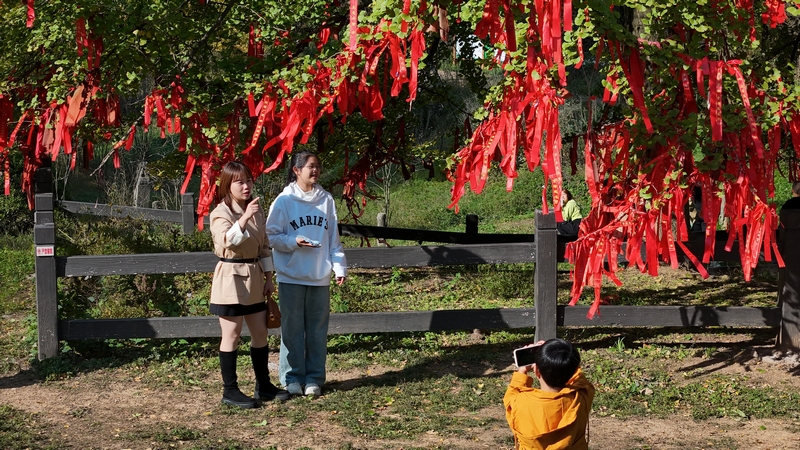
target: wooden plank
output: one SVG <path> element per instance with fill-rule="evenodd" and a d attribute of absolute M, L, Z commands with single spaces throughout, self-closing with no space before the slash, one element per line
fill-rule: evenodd
<path fill-rule="evenodd" d="M 476 214 L 469 214 L 466 216 L 465 229 L 465 233 L 469 244 L 474 244 L 478 243 L 478 231 L 479 219 Z"/>
<path fill-rule="evenodd" d="M 556 222 L 554 213 L 543 214 L 541 210 L 537 210 L 535 218 L 536 222 L 536 230 L 535 235 L 537 250 L 535 257 L 534 288 L 534 295 L 536 311 L 535 318 L 535 341 L 556 338 L 557 296 L 557 239 Z"/>
<path fill-rule="evenodd" d="M 54 256 L 42 257 L 36 256 L 35 260 L 36 286 L 37 322 L 38 346 L 38 356 L 40 360 L 56 356 L 58 352 L 58 342 L 59 338 L 57 331 L 58 313 L 56 273 Z"/>
<path fill-rule="evenodd" d="M 502 243 L 534 242 L 533 234 L 482 234 L 472 235 L 467 233 L 424 230 L 386 227 L 343 224 L 339 224 L 341 236 L 374 238 L 426 242 L 461 244 L 479 244 Z"/>
<path fill-rule="evenodd" d="M 562 306 L 558 307 L 558 326 L 605 327 L 777 327 L 780 320 L 779 308 L 666 306 L 602 306 L 600 317 L 592 320 L 585 319 L 589 306 Z M 438 331 L 510 329 L 531 328 L 537 314 L 533 308 L 499 308 L 501 309 L 452 310 L 331 314 L 328 334 L 375 333 L 425 331 Z M 199 317 L 177 317 L 141 319 L 130 319 L 62 320 L 59 324 L 59 335 L 62 340 L 152 338 L 183 338 L 216 337 L 220 335 L 218 320 L 215 316 Z M 280 329 L 269 329 L 270 335 L 280 335 Z M 249 334 L 245 326 L 243 334 Z"/>
<path fill-rule="evenodd" d="M 709 327 L 713 326 L 734 327 L 778 327 L 780 320 L 780 312 L 778 308 L 689 306 L 624 306 L 606 305 L 601 307 L 599 316 L 591 320 L 586 317 L 590 306 L 579 305 L 575 306 L 558 306 L 558 326 L 590 327 L 594 326 L 613 327 Z"/>
<path fill-rule="evenodd" d="M 63 320 L 59 322 L 59 334 L 62 340 L 111 339 L 156 338 L 189 338 L 220 337 L 219 319 L 215 316 L 204 316 L 202 317 L 172 317 L 150 318 L 116 319 L 83 319 Z M 250 336 L 249 331 L 245 322 L 241 335 Z M 269 329 L 269 335 L 280 335 L 280 329 Z"/>
<path fill-rule="evenodd" d="M 369 268 L 485 264 L 530 262 L 535 252 L 535 244 L 529 243 L 520 244 L 486 244 L 463 246 L 368 248 L 345 248 L 345 253 L 350 267 Z M 180 253 L 82 256 L 62 257 L 57 258 L 57 274 L 62 277 L 116 275 L 185 273 L 213 272 L 218 259 L 212 252 L 186 252 Z"/>
<path fill-rule="evenodd" d="M 117 217 L 123 218 L 128 217 L 137 218 L 145 220 L 152 220 L 175 223 L 182 223 L 183 216 L 181 211 L 176 211 L 135 207 L 116 205 L 97 204 L 84 202 L 60 201 L 59 207 L 73 213 L 80 214 L 87 214 L 100 216 Z"/>
<path fill-rule="evenodd" d="M 181 195 L 181 215 L 182 231 L 185 236 L 194 232 L 195 228 L 194 197 L 193 193 L 185 193 Z M 208 223 L 208 218 L 205 217 L 206 223 Z"/>
<path fill-rule="evenodd" d="M 441 310 L 427 311 L 387 312 L 367 313 L 347 313 L 331 314 L 328 334 L 373 333 L 421 331 L 438 331 L 506 329 L 531 327 L 534 320 L 535 312 L 534 308 L 501 308 L 499 309 Z"/>
<path fill-rule="evenodd" d="M 800 239 L 800 210 L 781 210 L 780 218 L 781 226 L 781 231 L 779 239 L 779 249 L 785 263 L 785 267 L 779 269 L 778 290 L 778 306 L 781 310 L 782 315 L 777 345 L 778 350 L 800 352 L 800 254 L 794 246 Z"/>
<path fill-rule="evenodd" d="M 378 227 L 357 225 L 339 224 L 340 236 L 377 238 L 423 242 L 451 243 L 458 244 L 469 244 L 469 239 L 466 233 L 410 229 L 387 227 Z"/>
<path fill-rule="evenodd" d="M 53 211 L 54 200 L 52 192 L 36 193 L 34 199 L 35 210 L 38 212 L 49 212 Z"/>
<path fill-rule="evenodd" d="M 428 246 L 353 248 L 345 249 L 349 265 L 355 268 L 421 267 L 428 266 L 486 264 L 531 262 L 536 254 L 537 245 L 534 241 L 525 243 Z M 177 253 L 83 256 L 57 257 L 57 266 L 58 276 L 66 277 L 83 276 L 184 273 L 194 273 L 213 272 L 217 260 L 212 252 L 185 252 Z M 563 260 L 563 243 L 559 240 L 557 250 L 553 249 L 552 253 L 559 261 Z M 43 228 L 39 233 L 55 232 Z M 717 252 L 722 245 L 718 242 Z"/>
<path fill-rule="evenodd" d="M 57 333 L 58 317 L 57 286 L 57 278 L 54 255 L 48 256 L 35 256 L 37 322 L 38 356 L 40 360 L 56 356 L 58 352 L 58 343 L 59 337 Z M 53 193 L 40 193 L 35 195 L 36 221 L 33 232 L 34 242 L 37 248 L 55 248 L 55 226 L 52 220 Z"/>
<path fill-rule="evenodd" d="M 349 267 L 356 268 L 422 267 L 431 266 L 511 263 L 531 262 L 536 250 L 536 243 L 519 243 L 517 244 L 481 244 L 471 245 L 395 247 L 389 248 L 349 248 L 345 250 Z"/>
<path fill-rule="evenodd" d="M 34 245 L 46 245 L 55 246 L 55 225 L 52 223 L 40 223 L 34 225 L 33 234 Z M 34 213 L 35 220 L 42 220 L 41 218 L 42 212 L 38 211 Z"/>
<path fill-rule="evenodd" d="M 49 194 L 53 192 L 52 182 L 51 167 L 52 161 L 47 157 L 42 162 L 42 167 L 38 168 L 34 173 L 34 189 L 36 194 L 41 193 Z M 52 210 L 52 206 L 48 209 Z"/>
<path fill-rule="evenodd" d="M 213 272 L 219 258 L 212 252 L 186 252 L 184 253 L 172 253 L 82 256 L 60 257 L 56 259 L 58 276 L 63 277 L 117 275 L 149 274 L 196 273 Z"/>
<path fill-rule="evenodd" d="M 366 313 L 347 313 L 331 314 L 329 334 L 373 333 L 421 331 L 442 331 L 482 329 L 505 329 L 530 327 L 535 313 L 532 308 L 507 309 L 451 310 Z M 63 340 L 152 338 L 181 338 L 218 337 L 220 333 L 217 316 L 205 316 L 203 317 L 179 317 L 120 319 L 84 319 L 62 320 L 59 324 L 59 334 Z M 269 329 L 270 335 L 280 335 L 280 329 Z M 250 335 L 245 326 L 242 334 Z"/>
<path fill-rule="evenodd" d="M 42 225 L 51 224 L 54 226 L 54 211 L 34 211 L 34 225 Z"/>
<path fill-rule="evenodd" d="M 514 243 L 535 242 L 535 234 L 478 234 L 475 239 L 477 244 Z"/>

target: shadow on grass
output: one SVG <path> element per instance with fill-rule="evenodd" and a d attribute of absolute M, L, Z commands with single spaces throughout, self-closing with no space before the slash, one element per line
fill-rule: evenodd
<path fill-rule="evenodd" d="M 561 336 L 578 343 L 578 347 L 586 350 L 591 349 L 612 348 L 621 341 L 626 349 L 639 349 L 647 345 L 657 344 L 662 347 L 704 349 L 726 349 L 712 353 L 701 361 L 679 369 L 678 372 L 685 373 L 687 378 L 696 378 L 716 372 L 738 365 L 746 372 L 753 372 L 752 363 L 762 362 L 767 358 L 776 358 L 775 348 L 776 328 L 737 328 L 715 329 L 677 328 L 631 328 L 627 329 L 613 328 L 576 329 L 564 330 Z M 784 366 L 789 376 L 800 376 L 800 365 L 793 363 Z M 780 365 L 780 359 L 770 363 Z M 681 339 L 669 339 L 680 335 Z"/>
<path fill-rule="evenodd" d="M 10 377 L 0 377 L 0 389 L 33 384 L 47 380 L 69 377 L 101 370 L 119 368 L 135 362 L 149 362 L 167 361 L 180 357 L 208 357 L 217 355 L 219 338 L 197 338 L 195 339 L 135 339 L 127 340 L 117 339 L 72 341 L 62 344 L 70 346 L 68 351 L 63 351 L 57 356 L 40 361 L 34 359 L 31 368 Z"/>
<path fill-rule="evenodd" d="M 38 383 L 42 380 L 38 375 L 35 369 L 26 369 L 9 376 L 0 376 L 0 390 L 18 388 L 33 385 Z"/>
<path fill-rule="evenodd" d="M 424 351 L 415 362 L 382 374 L 328 384 L 331 389 L 347 390 L 362 386 L 390 386 L 451 375 L 466 379 L 483 377 L 489 374 L 512 373 L 512 350 L 532 342 L 535 329 L 529 328 L 501 331 L 516 334 L 498 343 L 491 343 L 491 331 L 486 331 L 487 342 L 473 336 L 474 343 L 457 346 L 443 346 L 427 332 L 348 335 L 329 340 L 329 355 L 353 352 Z M 755 359 L 771 354 L 775 330 L 766 328 L 743 329 L 649 328 L 616 328 L 595 327 L 591 328 L 559 328 L 559 336 L 572 341 L 581 350 L 612 348 L 622 339 L 626 349 L 636 349 L 648 345 L 679 348 L 728 348 L 694 365 L 680 369 L 686 373 L 693 370 L 716 371 L 737 364 L 745 364 Z M 78 341 L 69 343 L 71 350 L 44 361 L 36 361 L 32 368 L 8 377 L 0 377 L 0 389 L 18 387 L 99 370 L 119 368 L 132 363 L 155 363 L 180 357 L 189 358 L 209 358 L 216 355 L 218 340 L 214 338 L 173 340 L 144 339 L 132 340 Z M 789 373 L 800 377 L 800 368 L 794 368 Z M 269 344 L 273 350 L 278 346 L 274 340 Z"/>
<path fill-rule="evenodd" d="M 581 350 L 613 348 L 620 339 L 624 339 L 626 349 L 634 349 L 653 344 L 665 347 L 682 348 L 689 347 L 697 349 L 728 347 L 732 350 L 716 353 L 712 358 L 697 365 L 718 370 L 734 364 L 745 364 L 760 357 L 771 353 L 774 342 L 774 329 L 749 329 L 703 330 L 681 328 L 598 328 L 589 329 L 559 329 L 559 336 L 571 341 Z M 521 334 L 519 340 L 493 344 L 474 344 L 439 350 L 439 356 L 426 358 L 417 363 L 378 375 L 328 384 L 333 389 L 348 390 L 364 386 L 392 386 L 405 382 L 414 382 L 451 375 L 464 379 L 484 377 L 488 374 L 507 373 L 510 379 L 513 361 L 511 356 L 513 349 L 529 344 L 533 340 L 534 329 L 514 329 Z M 387 335 L 374 335 L 380 339 L 357 343 L 340 348 L 342 352 L 379 347 L 383 350 L 402 348 L 399 339 L 393 339 Z M 693 335 L 693 340 L 669 340 L 677 335 Z M 741 335 L 751 336 L 731 342 L 725 342 Z M 715 339 L 702 339 L 703 335 L 715 335 Z M 789 372 L 795 376 L 800 374 L 800 370 L 796 369 Z M 680 371 L 691 371 L 691 366 Z M 759 354 L 754 354 L 756 346 Z"/>

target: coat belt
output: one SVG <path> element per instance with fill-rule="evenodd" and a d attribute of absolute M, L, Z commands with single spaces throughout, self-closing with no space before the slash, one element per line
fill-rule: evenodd
<path fill-rule="evenodd" d="M 260 261 L 260 257 L 256 257 L 254 258 L 220 258 L 218 259 L 222 262 L 231 263 L 257 263 Z"/>

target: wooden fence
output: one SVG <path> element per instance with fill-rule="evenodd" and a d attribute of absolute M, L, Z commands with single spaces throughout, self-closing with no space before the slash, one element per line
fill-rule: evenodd
<path fill-rule="evenodd" d="M 195 229 L 196 218 L 193 193 L 187 193 L 181 195 L 181 207 L 179 211 L 104 204 L 70 201 L 60 201 L 57 206 L 62 209 L 74 213 L 123 218 L 131 217 L 140 219 L 176 223 L 181 223 L 183 234 L 192 234 Z M 204 217 L 204 224 L 209 225 L 208 217 Z"/>
<path fill-rule="evenodd" d="M 534 307 L 485 309 L 331 314 L 329 334 L 488 329 L 535 328 L 536 339 L 555 337 L 558 326 L 596 326 L 619 327 L 651 326 L 670 327 L 778 327 L 781 323 L 781 310 L 785 315 L 785 341 L 797 347 L 800 330 L 797 269 L 792 276 L 780 275 L 780 288 L 789 293 L 781 308 L 686 306 L 603 306 L 600 317 L 587 320 L 588 306 L 557 306 L 556 265 L 563 259 L 564 247 L 572 238 L 557 235 L 554 215 L 536 211 L 534 235 L 491 235 L 477 233 L 477 216 L 468 216 L 465 233 L 458 233 L 342 225 L 342 235 L 419 241 L 419 246 L 398 247 L 346 248 L 345 252 L 351 268 L 413 267 L 534 262 Z M 36 286 L 39 358 L 44 359 L 57 355 L 59 340 L 126 338 L 178 338 L 219 336 L 218 319 L 214 316 L 117 319 L 58 319 L 56 279 L 62 277 L 213 272 L 218 259 L 212 252 L 57 257 L 55 245 L 55 228 L 49 169 L 40 169 L 36 175 L 36 207 L 34 233 L 36 252 Z M 738 255 L 722 251 L 723 245 L 717 245 L 716 260 L 738 260 Z M 702 238 L 688 244 L 694 254 L 701 254 Z M 790 234 L 800 241 L 800 213 Z M 452 245 L 422 246 L 422 242 L 444 242 Z M 792 261 L 800 267 L 796 257 Z"/>

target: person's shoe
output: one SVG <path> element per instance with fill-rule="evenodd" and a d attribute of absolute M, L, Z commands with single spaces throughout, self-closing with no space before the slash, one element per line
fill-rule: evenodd
<path fill-rule="evenodd" d="M 258 402 L 254 399 L 245 395 L 237 388 L 226 388 L 223 393 L 222 402 L 225 404 L 242 408 L 247 409 L 258 408 Z"/>
<path fill-rule="evenodd" d="M 308 384 L 305 388 L 305 394 L 306 396 L 310 396 L 319 397 L 321 394 L 321 387 L 315 384 Z"/>
<path fill-rule="evenodd" d="M 302 395 L 303 392 L 300 383 L 296 382 L 291 382 L 293 383 L 289 383 L 286 387 L 286 391 L 291 395 Z"/>
<path fill-rule="evenodd" d="M 257 380 L 253 397 L 257 400 L 266 401 L 278 400 L 277 401 L 287 401 L 290 397 L 290 393 L 287 391 L 274 386 L 271 382 L 266 386 L 262 388 Z"/>

